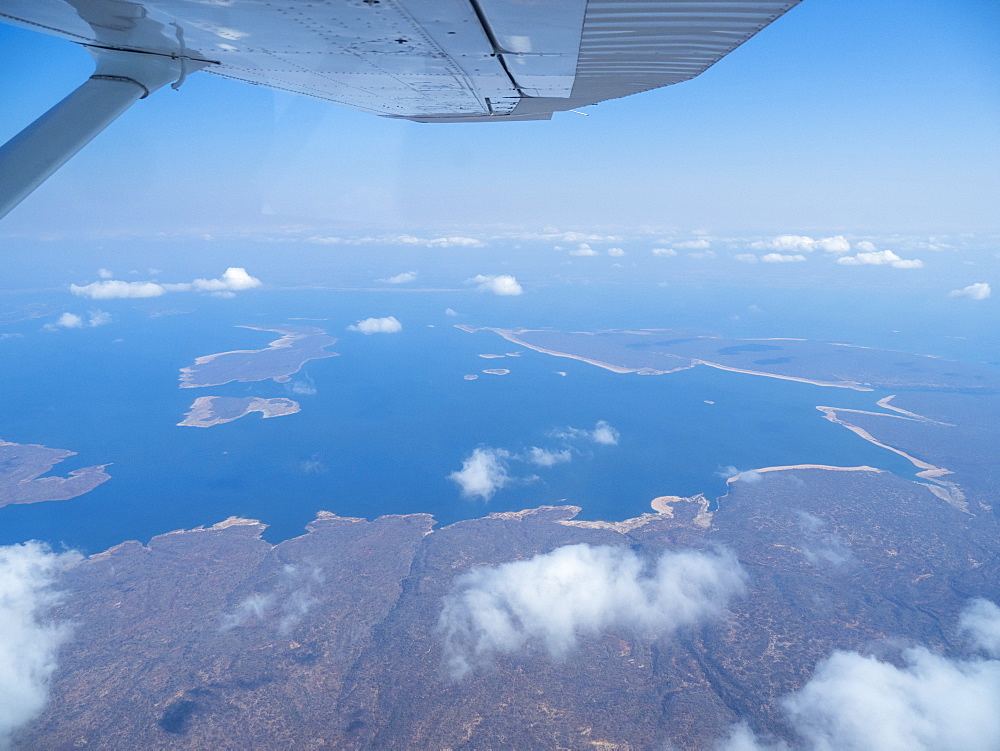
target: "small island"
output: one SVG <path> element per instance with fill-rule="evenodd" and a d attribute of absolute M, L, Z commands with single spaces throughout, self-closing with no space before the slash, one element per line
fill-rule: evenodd
<path fill-rule="evenodd" d="M 291 399 L 283 398 L 269 398 L 249 397 L 245 398 L 210 396 L 196 398 L 182 421 L 176 424 L 181 426 L 208 428 L 212 426 L 231 422 L 254 412 L 260 412 L 264 419 L 268 418 L 293 414 L 300 411 L 300 405 Z"/>
<path fill-rule="evenodd" d="M 494 369 L 484 369 L 482 372 L 486 374 L 496 375 L 500 375 L 500 376 L 509 374 L 511 372 L 509 369 L 501 368 L 496 368 Z"/>
<path fill-rule="evenodd" d="M 271 379 L 277 382 L 286 382 L 310 360 L 337 356 L 336 352 L 324 351 L 337 341 L 320 328 L 286 325 L 279 327 L 240 326 L 254 330 L 276 332 L 283 336 L 271 342 L 266 348 L 257 350 L 238 350 L 218 353 L 197 357 L 193 365 L 180 369 L 180 388 L 192 388 L 216 386 L 234 381 L 247 382 Z"/>
<path fill-rule="evenodd" d="M 0 440 L 0 506 L 72 499 L 89 491 L 111 478 L 105 469 L 108 465 L 96 465 L 71 471 L 68 477 L 41 477 L 58 463 L 77 454 L 72 451 L 47 447 L 35 444 L 19 444 Z"/>

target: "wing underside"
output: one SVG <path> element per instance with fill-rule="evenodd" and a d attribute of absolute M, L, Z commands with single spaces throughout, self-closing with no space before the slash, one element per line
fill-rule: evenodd
<path fill-rule="evenodd" d="M 205 72 L 327 101 L 378 115 L 430 122 L 547 119 L 551 114 L 684 81 L 698 75 L 796 4 L 799 0 L 734 2 L 717 0 L 254 0 L 0 0 L 0 20 L 52 33 L 91 47 L 165 55 L 196 61 Z"/>

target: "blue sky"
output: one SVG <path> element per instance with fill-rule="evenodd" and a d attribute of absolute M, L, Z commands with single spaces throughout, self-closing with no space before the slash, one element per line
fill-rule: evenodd
<path fill-rule="evenodd" d="M 319 226 L 406 228 L 496 225 L 541 227 L 650 226 L 684 229 L 783 231 L 979 231 L 996 229 L 1000 179 L 1000 8 L 995 2 L 915 2 L 808 0 L 700 77 L 687 83 L 589 108 L 590 117 L 559 113 L 552 122 L 472 125 L 425 125 L 387 120 L 202 74 L 192 76 L 180 92 L 162 90 L 130 111 L 7 219 L 0 233 L 177 230 L 193 227 L 243 227 L 295 222 Z M 82 81 L 90 73 L 90 58 L 74 44 L 2 25 L 0 137 L 7 138 Z"/>

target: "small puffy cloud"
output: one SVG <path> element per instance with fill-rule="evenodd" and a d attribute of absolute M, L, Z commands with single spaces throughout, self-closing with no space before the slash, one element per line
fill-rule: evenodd
<path fill-rule="evenodd" d="M 462 462 L 462 468 L 449 474 L 448 478 L 460 486 L 463 497 L 471 498 L 477 496 L 488 502 L 497 491 L 506 485 L 510 478 L 505 461 L 510 458 L 510 453 L 503 449 L 485 447 L 476 449 Z"/>
<path fill-rule="evenodd" d="M 565 429 L 554 431 L 552 435 L 555 437 L 565 439 L 582 439 L 589 440 L 602 445 L 617 445 L 620 437 L 620 432 L 604 420 L 599 420 L 596 424 L 594 429 L 590 430 L 570 427 Z"/>
<path fill-rule="evenodd" d="M 196 279 L 190 284 L 191 288 L 197 291 L 204 291 L 213 292 L 222 291 L 237 292 L 260 287 L 263 283 L 258 279 L 249 275 L 245 268 L 239 267 L 230 267 L 217 279 Z"/>
<path fill-rule="evenodd" d="M 0 689 L 0 746 L 7 747 L 11 732 L 37 715 L 43 709 L 48 697 L 49 681 L 57 666 L 58 649 L 70 636 L 69 625 L 53 623 L 47 619 L 47 612 L 60 598 L 55 588 L 57 574 L 81 560 L 77 553 L 54 553 L 41 543 L 29 542 L 23 544 L 0 547 Z"/>
<path fill-rule="evenodd" d="M 671 248 L 653 248 L 651 251 L 654 255 L 672 257 L 677 255 L 677 251 Z"/>
<path fill-rule="evenodd" d="M 543 467 L 550 467 L 560 463 L 570 462 L 572 459 L 572 453 L 567 449 L 555 451 L 536 447 L 531 447 L 524 457 L 533 464 Z"/>
<path fill-rule="evenodd" d="M 837 263 L 841 265 L 888 265 L 894 268 L 907 269 L 918 269 L 923 267 L 923 262 L 918 259 L 903 259 L 891 250 L 872 250 L 859 253 L 854 256 L 844 256 L 837 259 Z M 858 243 L 859 247 L 865 243 Z"/>
<path fill-rule="evenodd" d="M 314 380 L 310 377 L 306 377 L 301 380 L 296 380 L 284 383 L 284 387 L 287 392 L 295 395 L 306 396 L 316 395 L 317 391 Z"/>
<path fill-rule="evenodd" d="M 800 262 L 804 262 L 807 258 L 801 254 L 768 253 L 760 257 L 761 261 L 765 263 L 779 263 Z"/>
<path fill-rule="evenodd" d="M 626 254 L 623 248 L 617 247 L 612 247 L 607 250 L 607 255 L 614 257 L 621 257 Z"/>
<path fill-rule="evenodd" d="M 447 308 L 446 308 L 444 312 L 446 316 L 453 317 L 457 317 L 458 313 L 453 309 L 449 307 Z"/>
<path fill-rule="evenodd" d="M 783 712 L 805 748 L 820 751 L 937 751 L 941 749 L 968 751 L 988 751 L 1000 747 L 1000 659 L 949 659 L 920 646 L 904 650 L 897 660 L 890 662 L 852 652 L 837 651 L 817 665 L 812 677 L 802 688 L 781 700 Z M 990 602 L 978 599 L 970 601 L 960 617 L 960 630 L 970 636 L 977 647 L 994 656 L 1000 644 L 1000 608 Z M 738 727 L 719 751 L 773 751 L 789 749 L 786 744 L 762 741 L 744 727 Z"/>
<path fill-rule="evenodd" d="M 702 237 L 698 239 L 685 241 L 674 243 L 673 248 L 683 249 L 704 250 L 710 248 L 710 241 L 706 238 Z"/>
<path fill-rule="evenodd" d="M 405 272 L 390 277 L 376 280 L 382 283 L 393 284 L 406 284 L 415 281 L 417 277 L 417 272 L 413 271 Z"/>
<path fill-rule="evenodd" d="M 113 272 L 108 269 L 104 268 L 100 268 L 97 272 L 97 276 L 101 279 L 111 279 L 113 276 Z"/>
<path fill-rule="evenodd" d="M 580 257 L 589 257 L 598 255 L 598 252 L 592 248 L 588 243 L 580 243 L 576 249 L 569 251 L 569 255 Z"/>
<path fill-rule="evenodd" d="M 991 286 L 987 283 L 974 283 L 961 289 L 952 290 L 949 296 L 956 297 L 967 297 L 973 300 L 981 300 L 988 299 L 991 295 Z"/>
<path fill-rule="evenodd" d="M 70 284 L 71 294 L 92 299 L 139 298 L 148 298 L 162 296 L 166 291 L 162 285 L 152 282 L 126 282 L 118 280 L 106 280 L 83 285 Z"/>
<path fill-rule="evenodd" d="M 438 627 L 444 642 L 444 656 L 453 678 L 461 679 L 499 653 L 516 653 L 529 643 L 539 643 L 553 658 L 560 658 L 577 646 L 579 640 L 613 629 L 646 635 L 666 634 L 723 614 L 731 597 L 743 590 L 745 576 L 735 557 L 726 552 L 666 551 L 653 560 L 643 559 L 629 548 L 581 544 L 564 546 L 526 560 L 474 568 L 454 579 L 451 593 L 445 597 Z"/>
<path fill-rule="evenodd" d="M 393 316 L 379 318 L 369 318 L 358 321 L 354 324 L 347 327 L 349 331 L 354 331 L 369 335 L 379 333 L 396 333 L 402 330 L 402 324 Z"/>
<path fill-rule="evenodd" d="M 849 252 L 851 248 L 849 241 L 842 235 L 819 239 L 814 239 L 808 236 L 788 235 L 781 235 L 768 240 L 764 240 L 751 243 L 752 248 L 762 250 L 771 250 L 788 253 L 803 252 L 811 252 L 818 250 L 836 254 L 841 254 Z"/>
<path fill-rule="evenodd" d="M 83 319 L 78 315 L 68 312 L 64 312 L 56 322 L 44 325 L 47 330 L 56 330 L 59 328 L 81 328 L 84 324 Z"/>
<path fill-rule="evenodd" d="M 515 296 L 523 294 L 523 289 L 514 276 L 506 275 L 489 276 L 480 274 L 466 281 L 466 283 L 477 285 L 477 290 L 481 292 L 490 292 L 497 295 L 504 296 Z"/>
<path fill-rule="evenodd" d="M 51 331 L 57 330 L 61 328 L 70 328 L 95 327 L 108 324 L 112 321 L 111 315 L 103 311 L 95 310 L 89 313 L 86 322 L 81 316 L 68 312 L 63 313 L 57 321 L 45 325 L 44 328 Z"/>
<path fill-rule="evenodd" d="M 870 241 L 865 240 L 863 241 L 859 241 L 855 246 L 857 250 L 861 252 L 870 253 L 877 252 L 877 247 Z"/>

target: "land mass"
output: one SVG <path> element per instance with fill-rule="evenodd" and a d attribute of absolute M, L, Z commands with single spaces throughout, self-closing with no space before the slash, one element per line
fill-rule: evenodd
<path fill-rule="evenodd" d="M 752 375 L 862 391 L 878 388 L 938 389 L 990 393 L 1000 392 L 1000 373 L 986 366 L 954 362 L 934 357 L 837 343 L 795 339 L 728 339 L 710 333 L 675 330 L 609 330 L 593 332 L 489 328 L 477 329 L 464 325 L 458 327 L 467 332 L 490 331 L 509 341 L 541 353 L 578 360 L 618 373 L 635 373 L 643 375 L 662 375 L 701 366 Z"/>
<path fill-rule="evenodd" d="M 234 421 L 253 412 L 261 412 L 264 419 L 268 418 L 293 414 L 300 411 L 300 405 L 291 399 L 283 398 L 268 398 L 250 397 L 242 398 L 211 396 L 204 396 L 196 399 L 182 421 L 176 424 L 180 426 L 200 427 L 205 428 Z"/>
<path fill-rule="evenodd" d="M 287 382 L 307 361 L 337 356 L 334 352 L 324 350 L 338 341 L 319 328 L 294 325 L 284 325 L 279 327 L 240 326 L 248 329 L 280 333 L 282 337 L 269 343 L 266 348 L 255 350 L 238 350 L 218 353 L 197 357 L 193 365 L 180 369 L 180 388 L 193 388 L 215 386 L 235 381 L 242 382 L 260 381 L 269 379 L 279 382 Z"/>
<path fill-rule="evenodd" d="M 41 477 L 58 463 L 77 454 L 73 451 L 50 448 L 35 444 L 18 444 L 0 440 L 0 506 L 72 499 L 89 491 L 111 478 L 104 468 L 110 465 L 96 465 L 71 471 L 67 477 Z"/>

